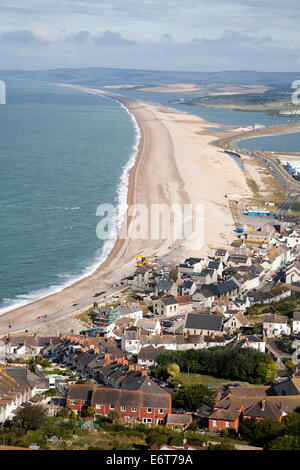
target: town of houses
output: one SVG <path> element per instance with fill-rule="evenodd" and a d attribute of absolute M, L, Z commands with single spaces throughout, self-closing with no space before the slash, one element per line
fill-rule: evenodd
<path fill-rule="evenodd" d="M 50 413 L 63 404 L 68 404 L 76 413 L 90 406 L 94 407 L 98 415 L 107 416 L 110 411 L 116 411 L 122 421 L 128 424 L 140 422 L 150 425 L 165 425 L 174 428 L 187 428 L 193 420 L 193 413 L 175 411 L 172 406 L 172 389 L 169 384 L 152 376 L 151 371 L 157 365 L 156 358 L 164 351 L 181 351 L 222 346 L 233 348 L 251 348 L 270 354 L 278 365 L 275 386 L 245 385 L 218 389 L 214 406 L 205 411 L 208 430 L 216 432 L 229 427 L 237 430 L 240 420 L 249 417 L 260 419 L 271 417 L 279 420 L 300 405 L 300 378 L 298 368 L 292 374 L 286 369 L 281 359 L 287 355 L 282 353 L 276 342 L 286 337 L 300 340 L 300 312 L 294 311 L 291 319 L 277 311 L 261 315 L 260 328 L 254 333 L 256 325 L 249 317 L 248 308 L 254 305 L 271 305 L 300 292 L 300 230 L 293 224 L 283 223 L 279 228 L 267 223 L 259 231 L 248 233 L 247 242 L 229 250 L 219 248 L 207 258 L 188 258 L 176 265 L 166 265 L 147 263 L 137 267 L 133 275 L 122 280 L 120 287 L 119 303 L 104 301 L 95 302 L 88 314 L 93 327 L 76 334 L 72 332 L 58 336 L 42 337 L 28 333 L 3 336 L 0 341 L 0 424 L 12 418 L 19 407 L 45 402 Z M 59 374 L 46 374 L 40 365 L 34 373 L 28 368 L 27 359 L 41 354 L 54 364 L 56 369 L 72 371 L 74 380 L 66 380 L 66 376 Z M 56 401 L 41 394 L 51 388 L 56 390 Z M 132 296 L 132 301 L 122 301 L 122 291 Z"/>

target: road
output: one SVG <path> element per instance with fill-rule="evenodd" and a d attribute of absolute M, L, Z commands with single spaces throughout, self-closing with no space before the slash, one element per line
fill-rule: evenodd
<path fill-rule="evenodd" d="M 256 159 L 261 161 L 266 167 L 269 172 L 284 189 L 288 195 L 287 199 L 284 202 L 278 209 L 276 213 L 276 218 L 281 221 L 298 222 L 299 218 L 291 219 L 293 218 L 288 217 L 288 213 L 291 208 L 300 196 L 300 185 L 297 181 L 292 179 L 288 173 L 276 162 L 271 158 L 268 157 L 264 154 L 257 152 L 250 151 L 243 149 L 243 151 L 239 153 L 234 151 L 233 153 L 241 158 L 243 153 L 244 153 Z"/>

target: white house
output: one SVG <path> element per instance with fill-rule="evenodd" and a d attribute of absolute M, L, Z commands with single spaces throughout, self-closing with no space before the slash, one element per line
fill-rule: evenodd
<path fill-rule="evenodd" d="M 156 319 L 141 318 L 143 319 L 138 319 L 136 320 L 134 325 L 136 328 L 140 328 L 150 332 L 151 334 L 156 335 L 156 334 L 159 335 L 161 331 L 160 321 Z"/>
<path fill-rule="evenodd" d="M 288 270 L 286 272 L 286 283 L 289 284 L 300 282 L 300 263 L 298 263 L 290 266 Z"/>
<path fill-rule="evenodd" d="M 161 298 L 153 302 L 153 312 L 159 315 L 165 316 L 169 316 L 170 317 L 179 314 L 179 305 L 177 301 L 174 297 L 169 297 L 165 298 Z"/>
<path fill-rule="evenodd" d="M 139 304 L 128 304 L 130 305 L 122 306 L 118 307 L 118 312 L 121 318 L 131 318 L 136 320 L 143 317 L 143 310 Z"/>
<path fill-rule="evenodd" d="M 300 312 L 293 312 L 292 328 L 292 332 L 296 334 L 300 333 Z"/>
<path fill-rule="evenodd" d="M 290 327 L 288 325 L 288 318 L 285 316 L 280 315 L 276 314 L 267 314 L 269 315 L 264 315 L 263 328 L 264 335 L 265 337 L 269 337 L 283 335 L 290 335 L 291 331 Z"/>
<path fill-rule="evenodd" d="M 259 338 L 254 335 L 249 335 L 244 338 L 243 337 L 241 341 L 239 344 L 240 347 L 245 348 L 250 348 L 255 349 L 259 351 L 264 353 L 265 351 L 265 341 Z"/>

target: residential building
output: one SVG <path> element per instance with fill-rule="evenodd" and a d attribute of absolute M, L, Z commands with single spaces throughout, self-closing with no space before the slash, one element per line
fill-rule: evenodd
<path fill-rule="evenodd" d="M 223 330 L 223 322 L 224 318 L 222 315 L 208 314 L 195 313 L 191 313 L 186 316 L 184 327 L 184 332 L 193 335 L 208 335 L 208 336 L 220 334 Z"/>
<path fill-rule="evenodd" d="M 269 337 L 283 335 L 290 335 L 291 331 L 290 327 L 288 325 L 288 318 L 285 316 L 280 315 L 276 314 L 266 314 L 268 315 L 264 315 L 263 326 L 264 337 Z"/>

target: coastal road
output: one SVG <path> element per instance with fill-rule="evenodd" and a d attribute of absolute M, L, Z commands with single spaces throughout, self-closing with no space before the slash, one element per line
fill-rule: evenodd
<path fill-rule="evenodd" d="M 245 153 L 253 158 L 260 160 L 266 167 L 269 172 L 283 188 L 288 195 L 287 199 L 284 202 L 278 209 L 276 213 L 276 220 L 281 221 L 298 222 L 299 218 L 292 219 L 288 215 L 288 213 L 294 204 L 300 196 L 300 184 L 296 180 L 292 180 L 285 170 L 271 158 L 268 157 L 258 152 L 249 151 L 243 148 L 243 153 Z M 242 152 L 230 151 L 226 150 L 226 153 L 233 153 L 238 157 L 242 158 L 243 155 Z M 254 224 L 256 223 L 252 218 Z M 247 223 L 250 221 L 248 219 Z"/>

